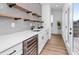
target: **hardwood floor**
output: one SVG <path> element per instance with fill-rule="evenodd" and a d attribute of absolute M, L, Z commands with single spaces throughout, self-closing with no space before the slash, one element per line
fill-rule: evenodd
<path fill-rule="evenodd" d="M 61 36 L 57 35 L 52 35 L 51 39 L 48 41 L 41 53 L 41 55 L 68 55 L 67 49 L 66 48 L 64 44 L 64 42 Z"/>

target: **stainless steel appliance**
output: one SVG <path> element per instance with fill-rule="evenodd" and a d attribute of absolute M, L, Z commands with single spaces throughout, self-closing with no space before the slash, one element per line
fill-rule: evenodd
<path fill-rule="evenodd" d="M 28 39 L 23 42 L 23 55 L 37 55 L 38 53 L 38 38 L 37 37 L 39 36 L 35 35 L 37 36 L 34 36 Z"/>

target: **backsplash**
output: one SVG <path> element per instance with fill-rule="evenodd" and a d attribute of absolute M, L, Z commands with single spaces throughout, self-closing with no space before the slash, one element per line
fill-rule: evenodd
<path fill-rule="evenodd" d="M 23 31 L 30 30 L 31 29 L 31 25 L 33 25 L 37 27 L 38 27 L 38 23 L 34 22 L 36 23 L 32 22 L 22 20 L 24 19 L 16 20 L 10 18 L 4 17 L 0 17 L 0 36 L 3 35 L 10 34 Z M 25 18 L 26 14 L 26 13 L 20 10 L 18 10 L 14 8 L 9 8 L 6 4 L 0 4 L 1 5 L 2 5 L 2 9 L 1 7 L 0 12 L 6 12 L 8 16 L 8 12 L 10 15 L 10 13 L 17 16 L 24 16 Z M 13 22 L 13 26 L 12 24 Z M 41 25 L 41 24 L 40 23 L 40 25 Z"/>

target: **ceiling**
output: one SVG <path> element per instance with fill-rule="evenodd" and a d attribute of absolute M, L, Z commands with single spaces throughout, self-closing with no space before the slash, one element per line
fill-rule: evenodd
<path fill-rule="evenodd" d="M 51 3 L 50 6 L 51 4 L 51 8 L 52 12 L 54 10 L 62 10 L 62 8 L 64 4 L 65 3 Z"/>

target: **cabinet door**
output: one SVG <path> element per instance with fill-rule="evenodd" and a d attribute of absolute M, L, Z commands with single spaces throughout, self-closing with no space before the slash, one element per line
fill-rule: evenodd
<path fill-rule="evenodd" d="M 47 44 L 48 38 L 48 30 L 45 30 L 43 33 L 44 38 L 43 40 L 43 44 L 45 47 L 46 42 Z"/>
<path fill-rule="evenodd" d="M 38 52 L 39 54 L 47 42 L 48 40 L 48 31 L 44 30 L 46 31 L 42 31 L 38 36 Z"/>
<path fill-rule="evenodd" d="M 42 31 L 38 36 L 38 53 L 39 55 L 43 47 L 43 38 Z"/>
<path fill-rule="evenodd" d="M 47 42 L 49 38 L 49 32 L 47 28 L 46 33 L 46 37 L 45 35 Z"/>
<path fill-rule="evenodd" d="M 42 34 L 43 35 L 42 38 L 43 44 L 43 48 L 45 46 L 46 42 L 46 32 L 44 30 Z"/>

